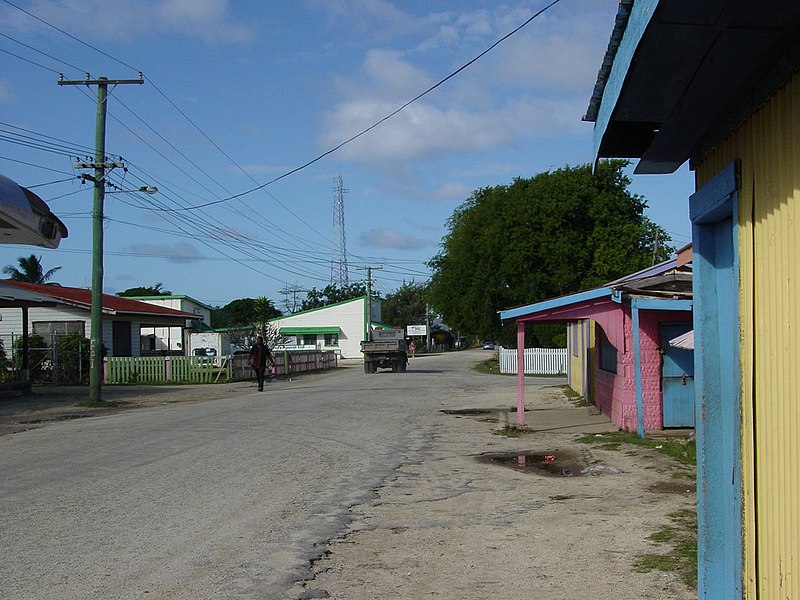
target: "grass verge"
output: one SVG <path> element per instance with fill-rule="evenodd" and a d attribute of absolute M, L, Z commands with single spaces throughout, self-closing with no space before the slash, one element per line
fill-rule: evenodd
<path fill-rule="evenodd" d="M 627 444 L 651 449 L 668 456 L 683 466 L 696 466 L 696 448 L 693 440 L 669 439 L 657 439 L 641 438 L 633 432 L 610 432 L 601 434 L 588 434 L 576 439 L 580 443 L 595 444 L 605 449 L 619 450 L 623 444 Z"/>
<path fill-rule="evenodd" d="M 670 547 L 666 553 L 647 553 L 636 558 L 634 568 L 639 572 L 650 572 L 656 570 L 675 573 L 688 586 L 694 589 L 697 585 L 697 522 L 696 509 L 683 509 L 667 515 L 672 524 L 662 527 L 648 538 L 653 543 Z M 596 435 L 588 434 L 577 439 L 578 442 L 593 444 L 601 448 L 612 450 L 620 450 L 624 444 L 652 449 L 673 459 L 676 464 L 676 475 L 685 476 L 695 480 L 696 453 L 694 440 L 640 438 L 632 432 L 611 432 Z"/>
<path fill-rule="evenodd" d="M 672 547 L 666 554 L 650 553 L 639 556 L 634 563 L 635 569 L 639 572 L 651 572 L 656 570 L 660 571 L 677 573 L 683 582 L 692 589 L 697 587 L 697 524 L 696 511 L 687 509 L 668 514 L 672 524 L 664 526 L 648 538 L 655 544 L 666 544 Z"/>
<path fill-rule="evenodd" d="M 499 360 L 499 356 L 497 352 L 495 352 L 490 359 L 481 362 L 475 365 L 474 369 L 479 372 L 491 374 L 500 374 Z"/>

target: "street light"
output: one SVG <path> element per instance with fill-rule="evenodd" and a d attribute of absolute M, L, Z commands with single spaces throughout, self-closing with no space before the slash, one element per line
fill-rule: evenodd
<path fill-rule="evenodd" d="M 158 193 L 158 188 L 154 186 L 142 186 L 137 189 L 131 189 L 127 190 L 123 189 L 119 189 L 107 190 L 105 194 L 126 193 L 136 193 L 140 192 L 150 194 L 150 195 Z"/>

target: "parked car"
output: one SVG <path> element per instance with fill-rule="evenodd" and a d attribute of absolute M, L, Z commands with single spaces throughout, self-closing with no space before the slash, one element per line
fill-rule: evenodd
<path fill-rule="evenodd" d="M 492 340 L 487 340 L 483 342 L 483 349 L 490 350 L 495 350 L 495 344 Z"/>

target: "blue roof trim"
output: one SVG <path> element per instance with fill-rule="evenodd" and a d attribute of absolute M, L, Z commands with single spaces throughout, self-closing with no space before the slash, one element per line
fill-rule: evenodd
<path fill-rule="evenodd" d="M 631 307 L 646 310 L 690 311 L 693 311 L 693 301 L 686 299 L 658 298 L 649 298 L 635 297 L 631 299 Z"/>
<path fill-rule="evenodd" d="M 638 46 L 649 23 L 659 4 L 660 0 L 636 0 L 634 4 L 621 41 L 614 58 L 610 74 L 606 82 L 596 120 L 593 135 L 593 158 L 597 161 L 602 140 L 610 122 L 619 99 L 631 64 Z"/>
<path fill-rule="evenodd" d="M 552 299 L 529 305 L 503 311 L 499 311 L 501 320 L 513 319 L 528 316 L 540 312 L 570 305 L 586 301 L 612 296 L 613 290 L 608 287 L 602 287 Z"/>

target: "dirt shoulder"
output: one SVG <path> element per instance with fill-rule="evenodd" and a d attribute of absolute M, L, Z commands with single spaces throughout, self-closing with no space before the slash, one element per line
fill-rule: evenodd
<path fill-rule="evenodd" d="M 24 396 L 19 392 L 4 392 L 0 399 L 0 436 L 40 427 L 59 421 L 104 415 L 120 411 L 178 402 L 192 402 L 221 399 L 256 390 L 254 382 L 238 382 L 227 384 L 142 386 L 104 386 L 102 392 L 103 401 L 108 402 L 108 407 L 94 407 L 84 406 L 88 401 L 88 390 L 86 386 L 60 386 L 40 385 L 34 386 L 32 395 Z"/>
<path fill-rule="evenodd" d="M 676 572 L 638 572 L 636 566 L 643 555 L 669 553 L 668 544 L 651 542 L 650 536 L 671 524 L 670 514 L 695 511 L 693 469 L 680 466 L 660 452 L 636 446 L 580 443 L 573 427 L 559 428 L 558 419 L 580 425 L 585 411 L 570 404 L 559 390 L 543 388 L 528 392 L 527 422 L 538 431 L 512 439 L 495 433 L 503 422 L 486 415 L 440 414 L 432 440 L 414 450 L 369 503 L 352 507 L 353 522 L 346 533 L 323 548 L 323 557 L 313 565 L 314 577 L 294 589 L 297 598 L 373 599 L 378 598 L 420 598 L 576 600 L 690 600 L 697 592 L 682 582 Z M 530 460 L 552 471 L 529 468 Z M 586 417 L 587 428 L 597 427 L 597 421 Z M 511 460 L 492 460 L 491 456 L 504 454 Z M 442 407 L 458 410 L 457 404 Z"/>

